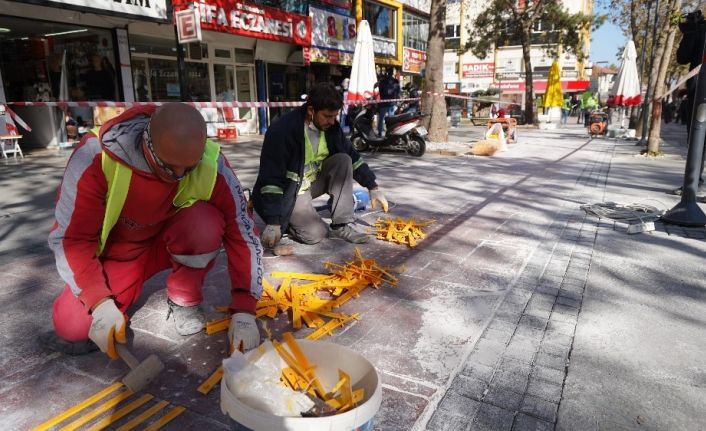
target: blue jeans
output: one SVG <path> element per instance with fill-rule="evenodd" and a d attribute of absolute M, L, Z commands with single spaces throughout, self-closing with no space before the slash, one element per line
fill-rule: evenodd
<path fill-rule="evenodd" d="M 384 119 L 386 116 L 390 116 L 394 113 L 395 105 L 391 105 L 389 106 L 380 106 L 378 112 L 378 135 L 383 137 L 384 131 Z"/>

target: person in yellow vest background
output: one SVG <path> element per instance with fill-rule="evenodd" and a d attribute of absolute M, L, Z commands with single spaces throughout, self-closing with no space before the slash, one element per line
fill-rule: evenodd
<path fill-rule="evenodd" d="M 386 213 L 389 206 L 376 181 L 376 176 L 345 136 L 337 119 L 344 102 L 340 93 L 331 83 L 318 83 L 311 89 L 303 106 L 288 113 L 270 126 L 264 138 L 258 175 L 253 192 L 254 209 L 266 224 L 261 237 L 263 245 L 277 253 L 276 247 L 285 231 L 296 241 L 307 244 L 315 244 L 327 237 L 355 243 L 366 243 L 369 237 L 354 228 L 353 179 L 369 190 L 370 200 L 373 209 L 378 203 Z M 312 200 L 327 193 L 332 198 L 330 226 L 325 223 L 312 205 Z"/>
<path fill-rule="evenodd" d="M 226 251 L 231 285 L 230 310 L 234 313 L 229 331 L 231 346 L 253 348 L 260 344 L 260 334 L 255 322 L 254 310 L 262 288 L 262 248 L 240 184 L 218 145 L 207 139 L 205 122 L 198 110 L 186 104 L 172 103 L 159 107 L 139 107 L 130 109 L 101 127 L 99 135 L 88 133 L 70 157 L 58 192 L 54 224 L 49 235 L 49 245 L 55 255 L 57 270 L 66 284 L 53 305 L 54 331 L 43 336 L 47 347 L 69 354 L 84 354 L 99 348 L 112 358 L 117 358 L 115 343 L 126 343 L 127 310 L 139 298 L 144 282 L 158 272 L 171 269 L 166 279 L 167 318 L 172 320 L 178 333 L 185 336 L 201 332 L 205 322 L 202 288 L 206 274 L 213 266 L 222 246 Z"/>

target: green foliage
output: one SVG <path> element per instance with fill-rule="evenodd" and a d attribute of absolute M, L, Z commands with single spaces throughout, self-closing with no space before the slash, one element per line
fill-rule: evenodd
<path fill-rule="evenodd" d="M 600 26 L 606 19 L 605 15 L 591 16 L 580 13 L 572 14 L 567 12 L 560 0 L 543 0 L 526 3 L 526 7 L 522 7 L 516 0 L 491 0 L 487 8 L 477 16 L 473 23 L 465 50 L 469 50 L 477 57 L 483 59 L 493 50 L 494 46 L 523 45 L 521 46 L 542 45 L 549 55 L 555 56 L 560 48 L 576 55 L 580 61 L 585 55 L 583 48 L 585 31 L 592 27 Z M 543 30 L 537 33 L 532 30 L 538 26 Z"/>

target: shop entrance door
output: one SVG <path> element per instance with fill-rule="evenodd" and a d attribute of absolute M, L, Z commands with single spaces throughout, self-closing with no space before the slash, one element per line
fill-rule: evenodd
<path fill-rule="evenodd" d="M 133 56 L 131 61 L 132 65 L 133 88 L 135 92 L 134 96 L 136 101 L 143 102 L 152 101 L 151 94 L 148 64 L 148 60 L 145 58 L 140 58 Z"/>
<path fill-rule="evenodd" d="M 254 66 L 236 66 L 236 77 L 237 81 L 236 86 L 236 96 L 238 101 L 255 101 L 254 94 L 255 94 L 254 83 Z M 257 133 L 257 108 L 239 108 L 238 111 L 240 119 L 246 120 L 247 128 L 248 132 L 253 133 Z"/>

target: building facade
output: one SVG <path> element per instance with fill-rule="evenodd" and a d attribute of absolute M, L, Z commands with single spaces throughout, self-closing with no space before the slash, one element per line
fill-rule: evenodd
<path fill-rule="evenodd" d="M 525 70 L 521 45 L 512 45 L 494 48 L 484 59 L 476 57 L 469 51 L 461 49 L 465 44 L 475 19 L 486 8 L 487 2 L 479 0 L 455 0 L 447 2 L 446 31 L 446 48 L 444 60 L 444 81 L 448 91 L 466 94 L 493 89 L 500 91 L 499 100 L 524 106 L 525 90 Z M 584 64 L 578 61 L 575 55 L 560 51 L 557 59 L 561 67 L 561 81 L 564 92 L 568 93 L 584 91 L 589 88 L 588 74 Z M 532 45 L 531 50 L 531 61 L 533 76 L 533 85 L 536 96 L 545 93 L 549 69 L 555 58 L 551 58 L 540 45 Z M 563 0 L 564 5 L 570 13 L 582 12 L 586 14 L 592 14 L 592 0 Z M 590 46 L 590 34 L 586 34 L 583 50 L 587 58 Z M 538 34 L 546 30 L 539 23 L 535 30 Z"/>

